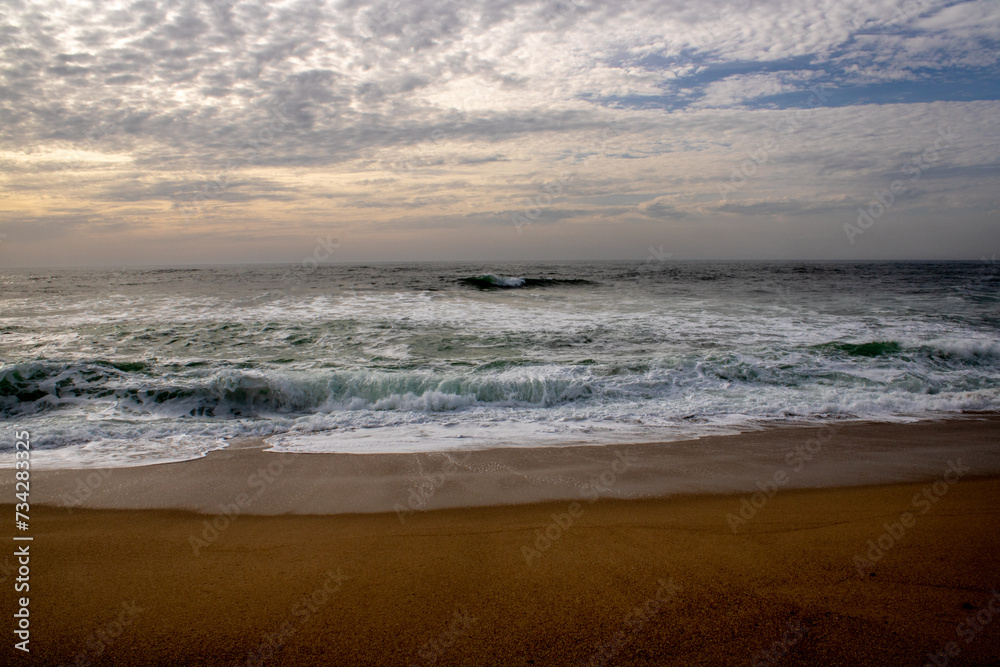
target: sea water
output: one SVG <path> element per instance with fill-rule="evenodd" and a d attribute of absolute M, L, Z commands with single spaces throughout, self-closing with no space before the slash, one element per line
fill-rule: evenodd
<path fill-rule="evenodd" d="M 196 458 L 236 437 L 264 437 L 273 448 L 287 451 L 398 452 L 677 440 L 788 423 L 924 419 L 1000 409 L 1000 276 L 992 262 L 915 263 L 707 262 L 640 262 L 182 267 L 131 269 L 11 270 L 0 273 L 0 421 L 32 432 L 36 464 L 49 467 L 116 466 Z M 12 466 L 13 456 L 4 440 L 0 462 Z"/>

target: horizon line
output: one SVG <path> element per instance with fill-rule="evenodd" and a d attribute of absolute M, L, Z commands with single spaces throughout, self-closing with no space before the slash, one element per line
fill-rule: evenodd
<path fill-rule="evenodd" d="M 957 258 L 942 258 L 900 259 L 896 258 L 866 259 L 837 258 L 833 259 L 799 258 L 766 259 L 754 258 L 695 258 L 631 259 L 549 259 L 539 260 L 517 259 L 489 260 L 371 260 L 325 261 L 311 267 L 311 271 L 323 266 L 406 265 L 450 264 L 455 265 L 478 264 L 556 264 L 579 263 L 611 263 L 662 264 L 703 262 L 708 263 L 842 263 L 860 264 L 909 263 L 958 263 L 995 262 L 995 254 L 993 258 L 981 257 L 977 259 Z M 94 269 L 123 270 L 160 269 L 204 269 L 230 267 L 258 267 L 301 266 L 310 267 L 306 262 L 300 261 L 269 261 L 181 264 L 114 264 L 48 265 L 32 265 L 0 267 L 0 271 L 35 270 L 67 270 Z"/>

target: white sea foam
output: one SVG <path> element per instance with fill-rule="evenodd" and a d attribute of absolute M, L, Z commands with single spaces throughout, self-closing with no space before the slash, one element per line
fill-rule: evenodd
<path fill-rule="evenodd" d="M 732 434 L 739 431 L 718 426 L 695 429 L 679 427 L 640 427 L 634 424 L 581 421 L 533 422 L 476 420 L 467 422 L 429 423 L 362 428 L 349 428 L 305 434 L 293 432 L 271 437 L 266 440 L 272 451 L 300 453 L 399 453 L 549 446 L 600 445 L 630 443 L 680 441 L 710 435 Z"/>

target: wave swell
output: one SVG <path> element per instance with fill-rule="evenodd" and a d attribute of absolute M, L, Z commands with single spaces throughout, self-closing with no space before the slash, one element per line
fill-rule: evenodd
<path fill-rule="evenodd" d="M 482 275 L 466 277 L 458 279 L 457 283 L 481 290 L 494 290 L 524 288 L 549 287 L 564 285 L 590 285 L 595 283 L 588 280 L 580 279 L 532 278 L 505 276 L 500 276 L 493 274 L 486 274 Z"/>

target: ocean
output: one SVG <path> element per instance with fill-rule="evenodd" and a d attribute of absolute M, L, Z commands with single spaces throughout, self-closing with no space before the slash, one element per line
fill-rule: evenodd
<path fill-rule="evenodd" d="M 36 467 L 125 466 L 196 458 L 236 437 L 263 436 L 273 449 L 309 452 L 404 452 L 665 441 L 758 429 L 777 424 L 829 423 L 850 420 L 904 421 L 1000 410 L 1000 277 L 993 262 L 834 263 L 796 262 L 649 262 L 622 262 L 188 267 L 132 269 L 8 270 L 0 273 L 0 417 L 7 427 L 31 431 Z M 0 464 L 13 465 L 12 438 L 4 438 Z"/>

